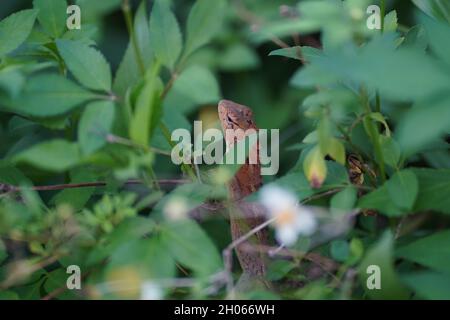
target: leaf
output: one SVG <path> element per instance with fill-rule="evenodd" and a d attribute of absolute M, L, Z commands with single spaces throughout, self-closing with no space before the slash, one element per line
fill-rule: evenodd
<path fill-rule="evenodd" d="M 385 16 L 384 21 L 384 32 L 394 32 L 396 31 L 398 26 L 397 19 L 397 12 L 394 10 L 392 10 Z"/>
<path fill-rule="evenodd" d="M 317 146 L 311 150 L 310 150 L 303 163 L 303 170 L 310 184 L 313 188 L 317 188 L 321 187 L 327 175 L 327 170 L 326 163 L 322 154 L 319 147 Z"/>
<path fill-rule="evenodd" d="M 396 253 L 398 256 L 422 265 L 450 275 L 450 246 L 447 245 L 450 243 L 450 230 L 445 230 L 420 239 L 399 248 Z"/>
<path fill-rule="evenodd" d="M 283 279 L 291 270 L 295 268 L 295 264 L 289 261 L 277 260 L 272 262 L 271 262 L 268 269 L 267 274 L 268 279 L 272 281 L 275 281 Z"/>
<path fill-rule="evenodd" d="M 56 194 L 51 200 L 51 203 L 57 206 L 63 204 L 69 204 L 74 211 L 82 210 L 93 194 L 96 190 L 96 187 L 82 187 L 84 188 L 65 189 Z M 79 183 L 92 182 L 97 181 L 98 177 L 93 171 L 89 171 L 85 168 L 76 169 L 71 171 L 70 174 L 70 183 L 73 184 Z"/>
<path fill-rule="evenodd" d="M 21 97 L 13 101 L 14 111 L 28 115 L 39 117 L 46 117 L 64 114 L 81 104 L 96 97 L 94 94 L 80 87 L 71 81 L 61 76 L 54 74 L 43 74 L 34 77 L 28 80 L 22 93 Z"/>
<path fill-rule="evenodd" d="M 335 240 L 331 242 L 330 252 L 332 257 L 337 261 L 341 262 L 345 262 L 348 258 L 350 254 L 350 248 L 348 242 L 344 240 Z"/>
<path fill-rule="evenodd" d="M 63 172 L 78 164 L 81 160 L 78 145 L 64 140 L 55 139 L 35 145 L 28 149 L 20 153 L 13 158 L 13 161 L 17 163 L 26 163 L 38 168 L 52 172 Z"/>
<path fill-rule="evenodd" d="M 159 119 L 162 103 L 160 98 L 163 88 L 162 83 L 158 76 L 159 66 L 154 65 L 153 68 L 148 70 L 145 82 L 137 99 L 133 116 L 130 122 L 130 138 L 135 142 L 142 145 L 147 146 L 155 125 L 155 120 Z"/>
<path fill-rule="evenodd" d="M 0 57 L 14 50 L 22 44 L 28 37 L 32 29 L 36 19 L 38 12 L 37 10 L 22 10 L 7 17 L 0 22 Z"/>
<path fill-rule="evenodd" d="M 428 35 L 429 43 L 431 48 L 436 55 L 446 63 L 450 69 L 450 58 L 448 53 L 450 52 L 450 45 L 448 40 L 450 37 L 450 27 L 449 23 L 439 22 L 427 17 L 424 17 L 421 19 L 424 26 L 425 30 Z M 450 5 L 449 7 L 449 19 L 450 17 Z"/>
<path fill-rule="evenodd" d="M 369 249 L 359 267 L 358 272 L 362 287 L 363 287 L 367 295 L 373 299 L 406 299 L 409 295 L 408 291 L 401 283 L 394 269 L 393 248 L 393 235 L 388 231 L 386 231 L 378 242 Z M 367 285 L 368 279 L 371 275 L 368 272 L 368 266 L 375 266 L 379 267 L 381 289 L 369 289 Z"/>
<path fill-rule="evenodd" d="M 416 272 L 414 273 L 408 274 L 401 276 L 401 280 L 409 287 L 416 292 L 418 298 L 423 298 L 433 300 L 450 300 L 450 277 L 447 275 L 443 275 L 438 273 L 430 272 Z"/>
<path fill-rule="evenodd" d="M 183 265 L 191 269 L 198 274 L 204 276 L 210 275 L 218 271 L 222 268 L 222 259 L 216 247 L 208 236 L 200 227 L 197 223 L 189 219 L 187 219 L 165 224 L 163 230 L 164 242 L 175 259 Z"/>
<path fill-rule="evenodd" d="M 111 89 L 111 72 L 109 64 L 104 57 L 99 51 L 80 41 L 62 40 L 56 40 L 57 47 L 67 66 L 71 72 L 79 82 L 88 88 L 95 90 L 105 91 L 109 92 Z"/>
<path fill-rule="evenodd" d="M 343 144 L 339 140 L 335 138 L 331 138 L 328 143 L 327 148 L 327 154 L 339 163 L 343 165 L 345 165 L 345 158 L 346 160 L 345 152 L 345 148 Z"/>
<path fill-rule="evenodd" d="M 380 136 L 380 142 L 381 148 L 383 155 L 383 159 L 385 163 L 393 168 L 397 168 L 398 163 L 400 159 L 401 154 L 400 147 L 398 144 L 392 137 Z"/>
<path fill-rule="evenodd" d="M 208 69 L 200 66 L 191 66 L 185 70 L 175 82 L 171 90 L 167 96 L 164 103 L 164 109 L 168 112 L 180 112 L 184 114 L 189 113 L 197 109 L 195 107 L 209 103 L 217 103 L 221 98 L 219 86 L 215 77 Z"/>
<path fill-rule="evenodd" d="M 66 11 L 68 6 L 67 1 L 63 0 L 34 0 L 33 5 L 35 9 L 39 9 L 38 19 L 40 23 L 46 32 L 54 38 L 58 38 L 64 31 L 66 24 L 66 20 L 67 16 Z"/>
<path fill-rule="evenodd" d="M 450 132 L 450 95 L 447 94 L 443 96 L 436 96 L 431 99 L 419 102 L 415 105 L 402 117 L 397 126 L 396 133 L 396 139 L 400 145 L 406 156 L 411 155 L 426 148 L 432 142 L 438 139 L 445 134 Z"/>
<path fill-rule="evenodd" d="M 349 211 L 347 210 L 353 209 L 357 199 L 357 190 L 353 187 L 349 186 L 351 187 L 347 187 L 343 190 L 336 194 L 332 197 L 330 202 L 330 206 L 332 209 L 336 209 L 344 211 Z"/>
<path fill-rule="evenodd" d="M 450 197 L 448 196 L 450 193 L 450 170 L 446 169 L 428 169 L 413 169 L 413 171 L 419 180 L 419 191 L 414 210 L 417 211 L 421 211 L 432 210 L 444 213 L 450 214 Z"/>
<path fill-rule="evenodd" d="M 93 102 L 87 105 L 80 120 L 78 130 L 78 137 L 81 149 L 82 152 L 87 155 L 93 153 L 104 146 L 107 142 L 106 137 L 111 131 L 114 122 L 115 112 L 115 106 L 113 102 L 109 101 L 100 101 L 98 102 Z"/>
<path fill-rule="evenodd" d="M 228 46 L 220 57 L 218 62 L 220 69 L 225 71 L 232 72 L 236 71 L 249 70 L 257 68 L 260 64 L 260 60 L 254 49 L 244 44 L 239 43 L 234 45 Z"/>
<path fill-rule="evenodd" d="M 207 0 L 197 0 L 189 14 L 187 22 L 187 37 L 184 56 L 188 56 L 200 47 L 206 44 L 221 28 L 225 10 L 226 10 L 226 2 L 223 0 L 217 0 L 213 1 Z"/>
<path fill-rule="evenodd" d="M 166 1 L 162 0 L 156 0 L 154 3 L 150 19 L 150 36 L 152 40 L 155 56 L 165 65 L 172 70 L 182 50 L 182 39 L 181 34 L 177 20 Z"/>
<path fill-rule="evenodd" d="M 394 203 L 400 208 L 406 210 L 411 210 L 413 206 L 417 196 L 418 192 L 418 180 L 413 171 L 409 170 L 404 170 L 394 174 L 386 183 L 387 190 L 389 193 Z"/>
<path fill-rule="evenodd" d="M 390 217 L 401 216 L 405 214 L 405 211 L 397 207 L 391 198 L 387 189 L 385 186 L 383 186 L 367 194 L 360 198 L 357 204 L 357 208 L 368 209 L 374 209 L 385 215 Z"/>
<path fill-rule="evenodd" d="M 269 56 L 281 56 L 298 60 L 301 60 L 301 53 L 302 47 L 298 46 L 294 46 L 294 47 L 283 48 L 271 51 L 269 54 Z"/>
<path fill-rule="evenodd" d="M 450 22 L 450 6 L 447 0 L 412 0 L 414 4 L 418 7 L 424 12 L 430 16 L 435 18 L 439 20 L 443 20 L 449 22 Z"/>
<path fill-rule="evenodd" d="M 127 90 L 130 86 L 134 85 L 141 76 L 143 76 L 144 70 L 141 70 L 137 60 L 137 55 L 134 47 L 131 41 L 130 41 L 115 76 L 113 88 L 114 88 L 114 92 L 121 96 L 125 96 Z M 136 36 L 140 54 L 143 60 L 144 68 L 148 70 L 154 57 L 154 56 L 150 42 L 150 34 L 146 11 L 146 2 L 142 1 L 136 13 L 134 24 L 134 29 Z"/>

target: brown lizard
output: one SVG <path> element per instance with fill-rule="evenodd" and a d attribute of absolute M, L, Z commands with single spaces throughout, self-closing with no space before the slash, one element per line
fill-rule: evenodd
<path fill-rule="evenodd" d="M 229 190 L 231 201 L 237 205 L 231 209 L 230 220 L 232 239 L 235 240 L 243 236 L 249 231 L 264 222 L 264 218 L 252 210 L 251 207 L 242 205 L 242 199 L 252 193 L 258 190 L 262 184 L 261 171 L 261 166 L 259 160 L 259 155 L 257 155 L 257 164 L 250 164 L 247 157 L 245 164 L 242 165 L 229 184 Z M 250 108 L 228 100 L 221 100 L 218 105 L 218 111 L 219 117 L 225 136 L 227 147 L 231 147 L 238 140 L 233 137 L 227 139 L 226 129 L 231 129 L 235 130 L 238 129 L 246 130 L 251 129 L 258 130 L 253 119 L 253 114 Z M 263 276 L 266 270 L 266 266 L 263 255 L 260 252 L 244 250 L 243 247 L 250 244 L 263 245 L 267 243 L 267 230 L 263 229 L 250 238 L 240 246 L 237 246 L 236 251 L 240 264 L 244 272 L 252 276 Z M 251 152 L 258 152 L 259 147 L 250 151 Z M 237 216 L 236 211 L 242 213 Z M 242 140 L 243 137 L 237 138 Z"/>

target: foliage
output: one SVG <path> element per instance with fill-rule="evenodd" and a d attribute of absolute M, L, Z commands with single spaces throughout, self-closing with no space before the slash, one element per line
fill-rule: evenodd
<path fill-rule="evenodd" d="M 94 1 L 76 0 L 82 11 L 82 29 L 67 30 L 67 0 L 34 0 L 32 4 L 10 1 L 0 16 L 0 299 L 95 299 L 140 298 L 142 285 L 151 283 L 161 287 L 161 297 L 175 299 L 230 297 L 226 284 L 241 274 L 237 262 L 228 270 L 222 255 L 231 241 L 226 215 L 230 204 L 225 185 L 239 167 L 176 165 L 170 160 L 172 130 L 179 128 L 192 129 L 193 120 L 202 120 L 204 126 L 220 128 L 215 105 L 223 97 L 252 107 L 259 128 L 280 128 L 280 171 L 277 176 L 264 176 L 265 184 L 274 184 L 294 192 L 298 201 L 316 207 L 321 228 L 314 236 L 301 237 L 287 252 L 291 259 L 271 258 L 267 274 L 273 288 L 240 293 L 242 298 L 328 299 L 450 299 L 450 202 L 450 157 L 447 137 L 450 132 L 450 8 L 446 1 L 386 1 L 381 1 L 382 30 L 368 29 L 366 8 L 372 3 L 366 0 L 236 1 L 216 0 Z M 79 265 L 82 275 L 82 290 L 66 290 L 67 266 Z M 368 290 L 368 267 L 376 264 L 381 268 L 382 289 Z M 258 201 L 258 192 L 248 199 Z"/>

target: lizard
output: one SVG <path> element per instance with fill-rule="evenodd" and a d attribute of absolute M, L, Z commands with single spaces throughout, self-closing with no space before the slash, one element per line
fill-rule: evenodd
<path fill-rule="evenodd" d="M 243 236 L 250 230 L 263 223 L 265 218 L 260 214 L 257 214 L 252 207 L 242 205 L 243 198 L 258 190 L 262 186 L 261 167 L 258 154 L 256 164 L 250 164 L 247 157 L 245 164 L 242 165 L 229 183 L 228 187 L 231 201 L 237 205 L 230 210 L 230 222 L 232 239 L 235 240 Z M 251 129 L 258 130 L 253 118 L 253 111 L 248 107 L 229 100 L 221 100 L 218 105 L 218 113 L 220 121 L 225 137 L 227 149 L 232 146 L 237 140 L 245 137 L 227 137 L 226 133 L 228 129 L 236 130 L 241 129 L 245 131 Z M 266 272 L 266 264 L 262 253 L 254 251 L 243 250 L 242 245 L 246 245 L 244 242 L 241 246 L 237 246 L 236 253 L 244 274 L 257 277 L 263 277 Z M 251 244 L 263 245 L 267 243 L 267 229 L 262 229 L 247 241 L 247 245 Z M 257 144 L 250 152 L 258 152 L 259 149 Z M 241 215 L 236 215 L 236 211 L 241 212 Z"/>

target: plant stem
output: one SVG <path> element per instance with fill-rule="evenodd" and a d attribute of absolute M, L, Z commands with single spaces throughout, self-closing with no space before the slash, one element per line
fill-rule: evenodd
<path fill-rule="evenodd" d="M 129 0 L 123 0 L 122 3 L 122 10 L 124 14 L 125 19 L 128 32 L 129 33 L 133 48 L 136 58 L 140 73 L 143 75 L 145 74 L 145 67 L 141 53 L 136 36 L 133 24 L 133 20 L 129 2 Z"/>

